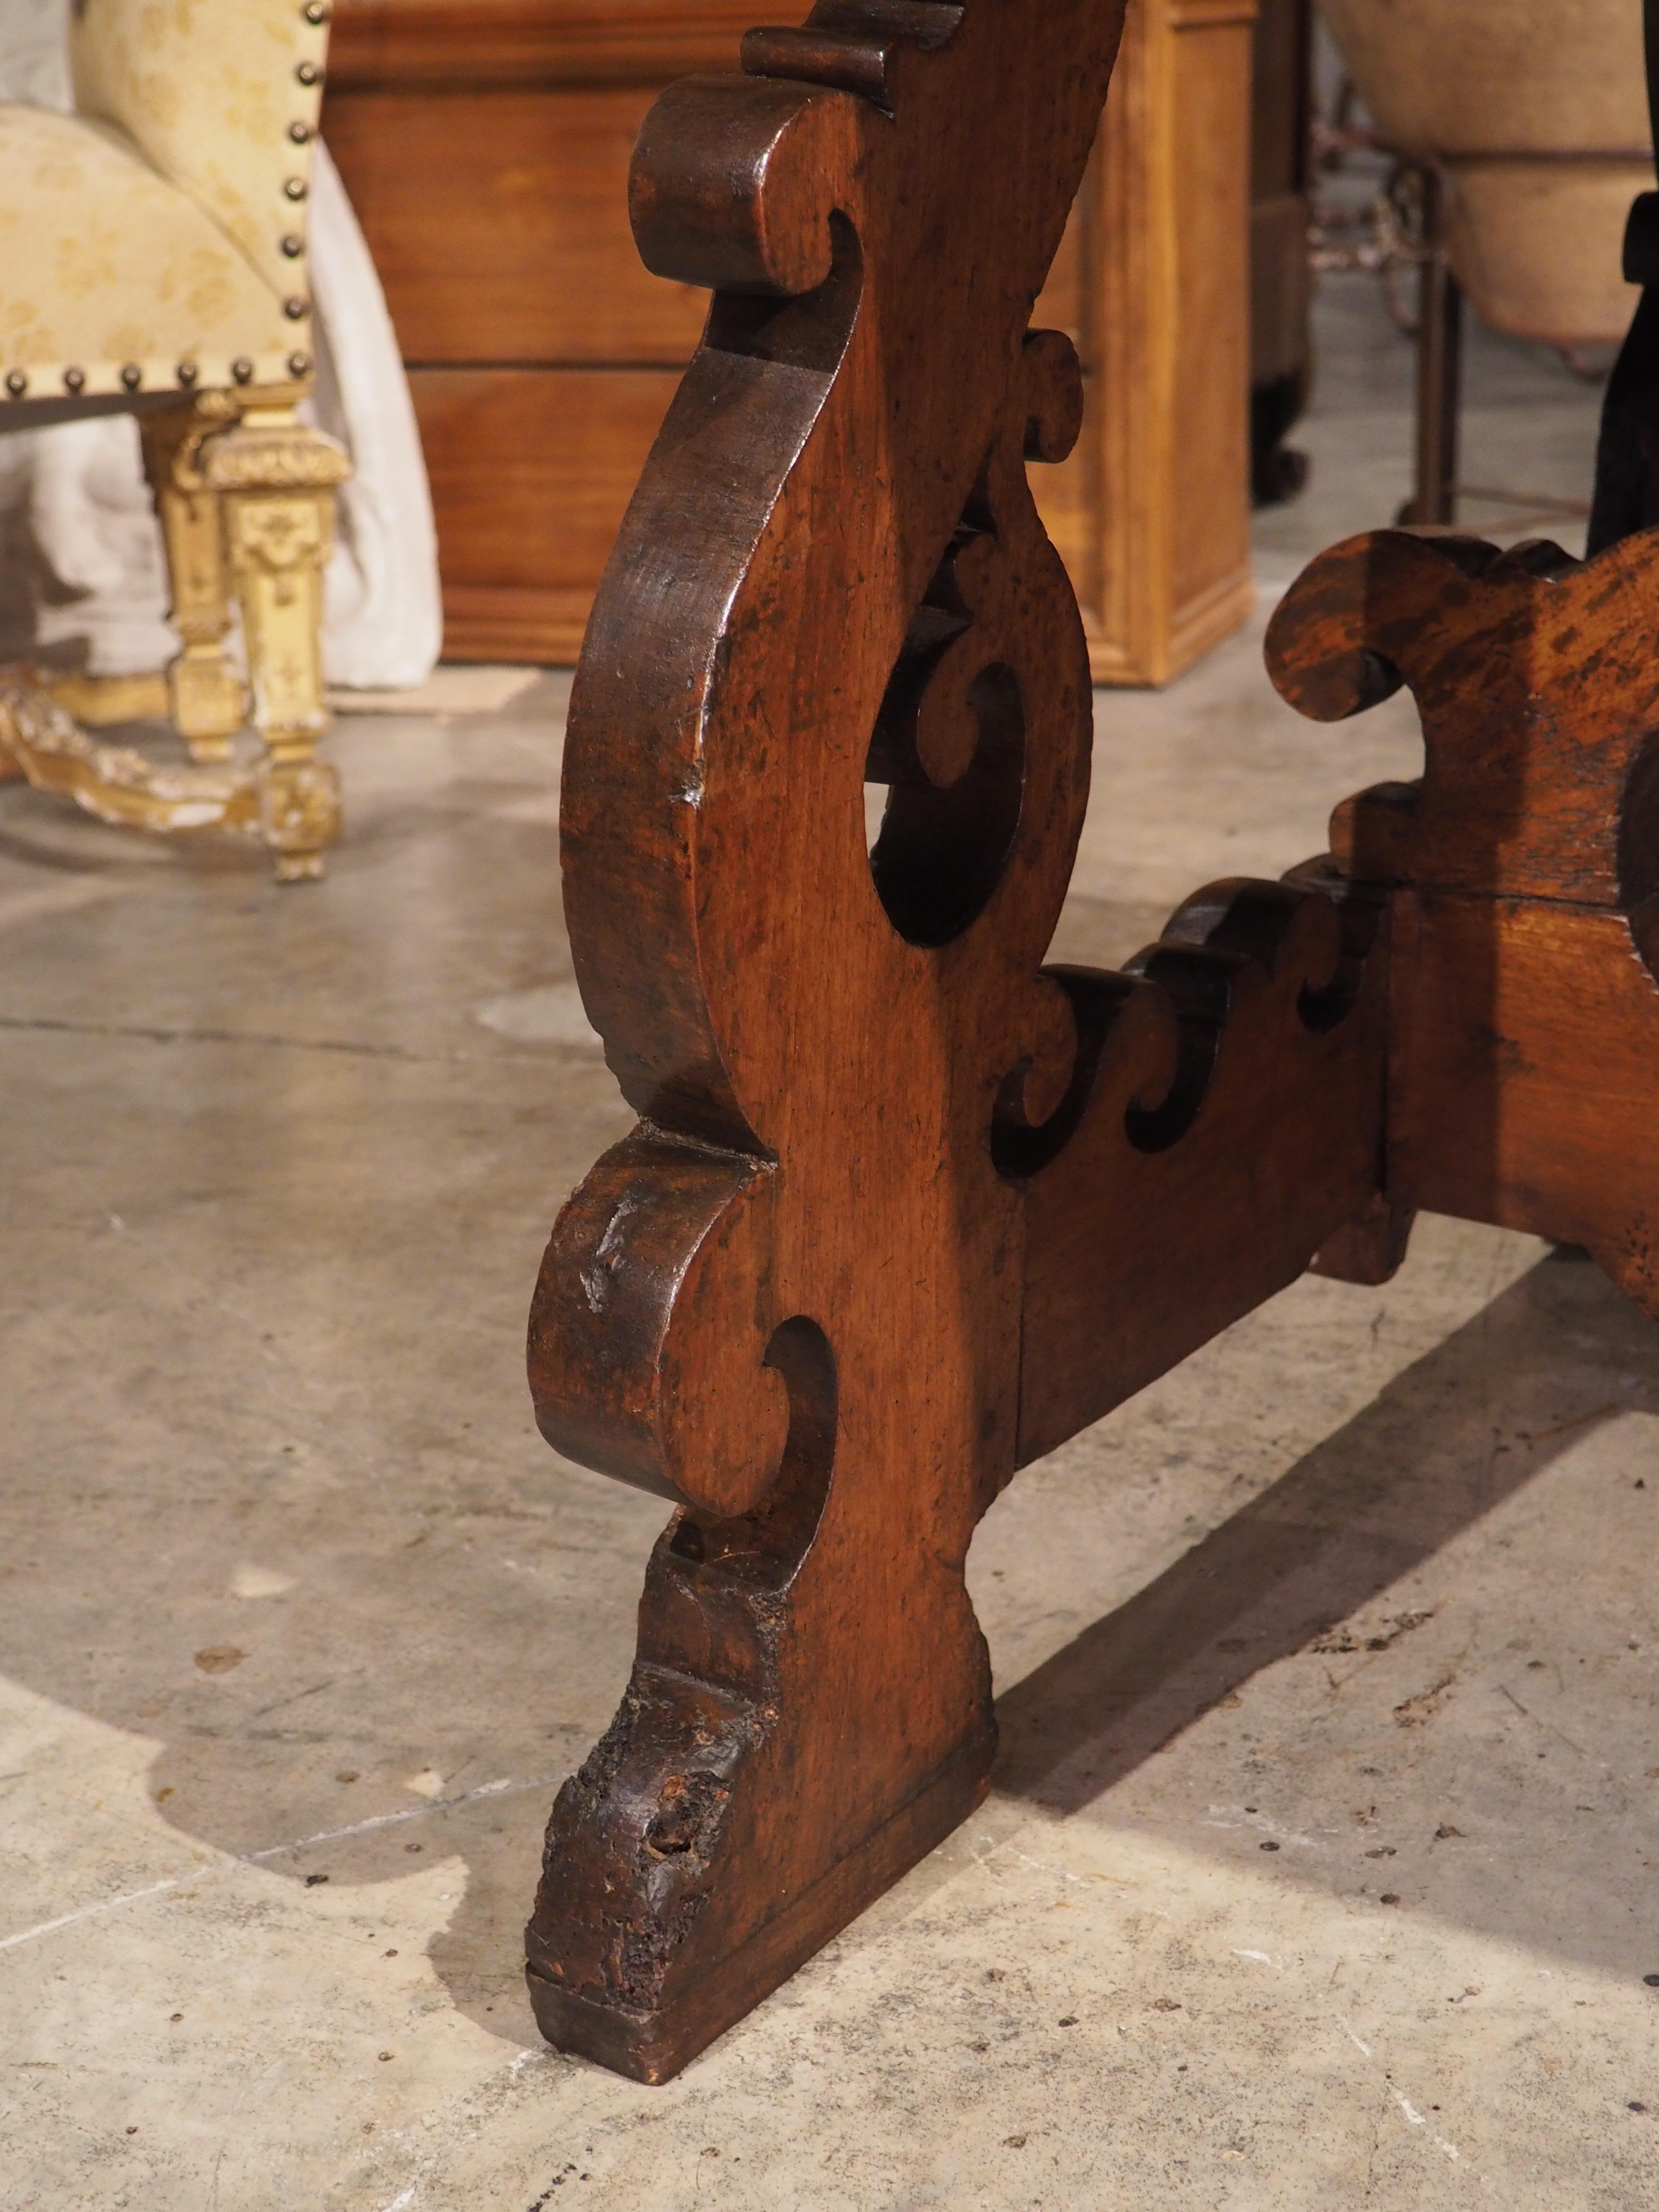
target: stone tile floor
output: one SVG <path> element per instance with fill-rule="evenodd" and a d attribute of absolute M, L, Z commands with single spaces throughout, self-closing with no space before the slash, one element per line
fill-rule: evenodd
<path fill-rule="evenodd" d="M 628 1121 L 580 1011 L 559 917 L 554 822 L 565 678 L 476 689 L 447 672 L 428 710 L 341 719 L 351 830 L 325 885 L 277 894 L 240 852 L 161 848 L 95 828 L 14 787 L 0 793 L 4 1604 L 0 1605 L 0 2203 L 131 2212 L 692 2212 L 1018 2207 L 1636 2212 L 1659 2192 L 1659 1336 L 1590 1268 L 1525 1238 L 1425 1219 L 1401 1275 L 1378 1291 L 1307 1279 L 1016 1483 L 982 1525 L 969 1573 L 996 1666 L 1004 1747 L 995 1793 L 974 1820 L 674 2085 L 647 2091 L 542 2047 L 524 2000 L 518 1944 L 552 1790 L 607 1722 L 630 1659 L 640 1572 L 662 1509 L 549 1455 L 532 1431 L 522 1378 L 523 1318 L 543 1237 L 563 1192 Z M 1257 626 L 1163 695 L 1101 695 L 1095 802 L 1058 955 L 1120 959 L 1207 876 L 1280 868 L 1320 847 L 1331 799 L 1415 761 L 1407 702 L 1335 732 L 1299 723 L 1266 687 Z M 1307 498 L 1258 520 L 1265 600 L 1322 542 L 1388 517 L 1405 489 L 1407 358 L 1361 279 L 1327 286 Z M 1571 491 L 1587 480 L 1596 395 L 1545 358 L 1486 341 L 1474 346 L 1468 438 L 1483 480 Z"/>

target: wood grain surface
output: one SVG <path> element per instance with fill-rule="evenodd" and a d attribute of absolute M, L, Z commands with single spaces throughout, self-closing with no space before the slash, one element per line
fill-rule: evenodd
<path fill-rule="evenodd" d="M 657 2081 L 732 2023 L 966 1813 L 984 1787 L 994 1740 L 988 1665 L 961 1572 L 975 1522 L 1016 1468 L 1119 1402 L 1308 1267 L 1375 1284 L 1401 1262 L 1414 1209 L 1428 1206 L 1583 1243 L 1648 1310 L 1659 1315 L 1659 1139 L 1650 1103 L 1659 1051 L 1659 532 L 1615 536 L 1594 558 L 1385 531 L 1322 555 L 1280 603 L 1267 638 L 1273 679 L 1304 713 L 1337 720 L 1410 685 L 1424 721 L 1425 773 L 1339 806 L 1331 852 L 1282 879 L 1206 886 L 1121 974 L 1043 967 L 1086 803 L 1091 713 L 1084 624 L 1025 477 L 1076 450 L 1085 380 L 1072 336 L 1027 326 L 1077 189 L 1112 57 L 1116 22 L 1085 0 L 822 0 L 806 27 L 751 33 L 746 78 L 690 79 L 647 117 L 633 173 L 633 224 L 648 265 L 716 295 L 705 337 L 669 408 L 607 568 L 573 694 L 562 827 L 567 915 L 582 996 L 639 1125 L 594 1168 L 556 1223 L 531 1316 L 530 1373 L 539 1425 L 557 1449 L 678 1504 L 647 1572 L 635 1669 L 612 1728 L 555 1803 L 528 1952 L 532 2001 L 553 2041 Z M 1185 12 L 1212 30 L 1232 20 L 1217 0 Z M 886 795 L 874 841 L 863 827 L 870 786 Z"/>
<path fill-rule="evenodd" d="M 592 1170 L 555 1225 L 531 1319 L 530 1375 L 541 1428 L 557 1449 L 680 1504 L 647 1575 L 635 1674 L 611 1729 L 556 1803 L 528 1953 L 532 1996 L 550 2038 L 651 2081 L 666 2078 L 962 1818 L 983 1790 L 994 1745 L 988 1666 L 961 1572 L 975 1523 L 1023 1457 L 1132 1389 L 1293 1275 L 1348 1218 L 1376 1205 L 1382 1155 L 1385 933 L 1379 902 L 1319 879 L 1211 886 L 1124 976 L 1039 972 L 1064 896 L 1086 799 L 1091 710 L 1084 624 L 1026 479 L 1073 452 L 1083 420 L 1083 374 L 1068 334 L 1028 328 L 1086 162 L 1118 27 L 1100 5 L 825 0 L 805 27 L 752 33 L 744 78 L 694 78 L 665 93 L 644 123 L 633 174 L 633 224 L 647 265 L 716 294 L 706 337 L 673 400 L 611 556 L 573 692 L 562 812 L 567 917 L 582 997 L 640 1126 Z M 866 839 L 865 793 L 885 791 L 879 835 Z"/>
<path fill-rule="evenodd" d="M 1317 720 L 1340 720 L 1408 685 L 1423 720 L 1425 772 L 1419 781 L 1375 787 L 1340 805 L 1331 824 L 1334 854 L 1346 875 L 1389 896 L 1392 935 L 1387 1195 L 1396 1218 L 1420 1207 L 1496 1223 L 1586 1247 L 1631 1297 L 1659 1318 L 1659 1140 L 1650 1102 L 1659 1041 L 1659 665 L 1652 645 L 1659 603 L 1659 531 L 1638 528 L 1582 563 L 1543 541 L 1500 552 L 1476 540 L 1386 532 L 1347 541 L 1314 562 L 1280 605 L 1268 633 L 1268 669 L 1286 698 Z"/>
<path fill-rule="evenodd" d="M 653 276 L 640 262 L 629 229 L 625 182 L 634 143 L 657 88 L 638 86 L 569 88 L 514 85 L 435 98 L 419 88 L 397 87 L 331 105 L 327 139 L 368 237 L 405 362 L 412 367 L 611 364 L 684 366 L 698 342 L 709 303 L 705 291 Z"/>
<path fill-rule="evenodd" d="M 460 81 L 571 85 L 637 82 L 729 64 L 738 40 L 752 21 L 753 8 L 733 0 L 336 0 L 330 57 L 331 86 L 355 89 L 422 79 L 441 87 Z"/>
<path fill-rule="evenodd" d="M 591 0 L 340 0 L 323 127 L 377 263 L 404 360 L 416 375 L 538 371 L 507 406 L 469 409 L 467 446 L 447 439 L 434 481 L 448 656 L 574 660 L 589 605 L 657 422 L 640 436 L 640 371 L 684 367 L 700 338 L 708 293 L 647 270 L 627 222 L 627 175 L 635 132 L 663 85 L 687 70 L 735 68 L 748 16 L 716 0 L 599 8 Z M 1247 530 L 1247 246 L 1251 0 L 1196 9 L 1184 0 L 1150 0 L 1133 9 L 1106 122 L 1033 320 L 1073 337 L 1091 398 L 1077 448 L 1033 489 L 1079 594 L 1096 681 L 1162 683 L 1237 626 L 1253 605 Z M 555 481 L 573 510 L 557 551 L 557 581 L 507 580 L 501 568 L 503 543 L 544 546 L 560 528 L 546 493 Z M 450 424 L 460 418 L 453 386 L 441 401 Z"/>

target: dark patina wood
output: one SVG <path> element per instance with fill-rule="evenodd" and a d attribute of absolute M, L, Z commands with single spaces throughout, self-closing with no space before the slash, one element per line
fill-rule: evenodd
<path fill-rule="evenodd" d="M 715 292 L 708 325 L 633 501 L 591 623 L 572 704 L 562 828 L 568 919 L 582 995 L 639 1125 L 593 1168 L 555 1225 L 531 1318 L 530 1370 L 539 1425 L 557 1449 L 678 1504 L 647 1569 L 635 1669 L 612 1728 L 556 1800 L 528 1946 L 531 1995 L 553 2042 L 659 2081 L 753 2005 L 959 1821 L 983 1792 L 994 1741 L 988 1656 L 962 1579 L 973 1527 L 1013 1471 L 1140 1387 L 1309 1267 L 1378 1282 L 1400 1261 L 1413 1208 L 1429 1205 L 1583 1241 L 1638 1297 L 1650 1298 L 1649 1079 L 1658 864 L 1651 540 L 1635 537 L 1591 562 L 1384 532 L 1324 556 L 1281 605 L 1269 642 L 1274 679 L 1304 712 L 1337 719 L 1409 682 L 1425 718 L 1427 775 L 1340 808 L 1331 854 L 1275 883 L 1227 882 L 1199 891 L 1123 974 L 1043 969 L 1087 799 L 1091 705 L 1082 625 L 1024 482 L 1027 459 L 1060 459 L 1078 434 L 1082 395 L 1070 342 L 1026 326 L 1089 150 L 1119 24 L 1096 0 L 822 0 L 805 27 L 751 33 L 743 76 L 688 80 L 652 111 L 635 160 L 633 221 L 651 267 Z M 864 830 L 869 784 L 886 793 L 878 836 Z"/>
<path fill-rule="evenodd" d="M 1424 1207 L 1583 1244 L 1638 1304 L 1659 1316 L 1659 1133 L 1651 1105 L 1659 1052 L 1659 543 L 1651 531 L 1631 535 L 1582 564 L 1543 542 L 1502 553 L 1478 542 L 1384 532 L 1349 541 L 1314 562 L 1280 605 L 1268 634 L 1269 673 L 1290 702 L 1321 720 L 1344 718 L 1407 684 L 1423 717 L 1426 771 L 1419 783 L 1379 787 L 1343 804 L 1331 824 L 1337 865 L 1388 898 L 1392 936 L 1387 1194 L 1397 1215 Z"/>

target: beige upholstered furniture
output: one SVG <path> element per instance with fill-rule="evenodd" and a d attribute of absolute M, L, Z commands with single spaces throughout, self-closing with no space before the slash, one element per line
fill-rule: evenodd
<path fill-rule="evenodd" d="M 305 218 L 330 17 L 323 0 L 74 0 L 70 35 L 76 112 L 0 104 L 0 431 L 117 409 L 135 412 L 161 521 L 182 651 L 167 674 L 166 703 L 198 766 L 170 774 L 91 742 L 63 710 L 106 721 L 147 702 L 131 684 L 58 685 L 56 705 L 15 673 L 0 696 L 0 749 L 35 782 L 67 792 L 102 817 L 161 830 L 224 826 L 261 839 L 285 880 L 316 874 L 338 827 L 337 777 L 313 756 L 325 725 L 320 649 L 322 575 L 332 538 L 334 489 L 348 471 L 342 449 L 295 417 L 313 373 Z M 232 740 L 249 718 L 264 746 L 257 769 L 237 773 Z M 233 599 L 240 608 L 251 701 L 227 649 Z"/>
<path fill-rule="evenodd" d="M 1638 0 L 1320 0 L 1320 6 L 1382 139 L 1397 153 L 1437 169 L 1443 182 L 1443 240 L 1456 279 L 1483 320 L 1501 331 L 1565 347 L 1622 340 L 1636 297 L 1620 276 L 1620 242 L 1632 198 L 1654 184 Z"/>

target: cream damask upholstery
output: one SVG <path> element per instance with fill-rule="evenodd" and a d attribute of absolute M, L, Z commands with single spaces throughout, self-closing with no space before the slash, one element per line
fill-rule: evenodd
<path fill-rule="evenodd" d="M 287 881 L 315 875 L 338 827 L 337 776 L 313 755 L 325 724 L 321 658 L 323 574 L 332 546 L 334 489 L 349 471 L 343 449 L 296 417 L 313 374 L 306 218 L 328 38 L 329 0 L 70 0 L 69 54 L 76 112 L 0 102 L 0 431 L 113 407 L 136 413 L 167 547 L 173 618 L 184 641 L 162 696 L 198 765 L 153 775 L 137 753 L 100 748 L 64 717 L 65 701 L 94 720 L 133 712 L 131 684 L 113 708 L 96 679 L 37 696 L 26 678 L 0 685 L 0 762 L 108 819 L 161 829 L 230 827 L 262 839 Z M 233 738 L 250 718 L 264 752 L 252 774 L 233 769 Z M 227 650 L 233 599 L 240 609 L 247 685 Z"/>
<path fill-rule="evenodd" d="M 231 385 L 234 363 L 246 363 L 244 381 L 283 382 L 296 341 L 268 283 L 196 201 L 158 175 L 131 145 L 104 127 L 45 110 L 0 106 L 0 357 L 6 389 L 13 398 L 179 388 L 180 362 L 205 385 Z"/>
<path fill-rule="evenodd" d="M 282 383 L 310 372 L 304 216 L 326 51 L 327 7 L 296 0 L 81 0 L 70 30 L 76 114 L 0 105 L 0 381 L 14 398 Z"/>
<path fill-rule="evenodd" d="M 71 20 L 70 52 L 77 113 L 114 125 L 134 143 L 158 173 L 190 196 L 238 245 L 276 295 L 293 290 L 291 266 L 282 241 L 295 231 L 291 180 L 309 177 L 309 148 L 317 126 L 328 41 L 328 9 L 288 0 L 82 0 Z"/>

